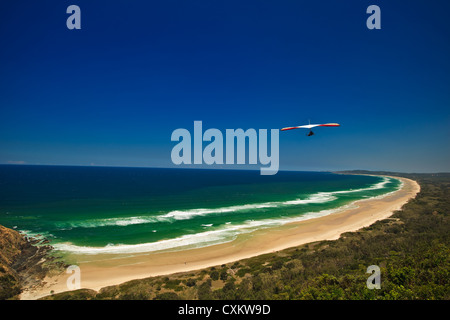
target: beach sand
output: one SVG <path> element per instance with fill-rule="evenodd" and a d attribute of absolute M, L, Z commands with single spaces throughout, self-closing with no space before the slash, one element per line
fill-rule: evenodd
<path fill-rule="evenodd" d="M 399 190 L 384 197 L 357 201 L 350 208 L 322 217 L 286 224 L 282 226 L 254 231 L 249 234 L 241 235 L 231 242 L 200 248 L 174 252 L 162 252 L 127 255 L 123 254 L 109 255 L 84 255 L 74 256 L 80 269 L 81 288 L 87 288 L 97 290 L 107 286 L 119 284 L 131 280 L 195 270 L 223 264 L 312 242 L 323 240 L 336 240 L 343 233 L 357 230 L 370 225 L 379 220 L 389 218 L 393 212 L 400 209 L 409 199 L 414 198 L 420 190 L 419 184 L 411 179 L 392 177 L 403 181 L 403 187 Z M 56 293 L 68 291 L 67 280 L 72 274 L 61 274 L 63 275 L 45 279 L 45 286 L 35 290 L 27 290 L 22 293 L 21 299 L 35 299 L 48 295 L 52 291 Z"/>

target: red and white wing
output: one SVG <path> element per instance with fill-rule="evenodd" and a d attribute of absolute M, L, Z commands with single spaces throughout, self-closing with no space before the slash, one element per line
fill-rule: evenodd
<path fill-rule="evenodd" d="M 281 129 L 281 131 L 291 130 L 295 129 L 304 128 L 310 129 L 314 127 L 336 127 L 340 126 L 340 124 L 334 123 L 329 123 L 325 124 L 312 124 L 299 126 L 291 127 L 286 127 Z"/>

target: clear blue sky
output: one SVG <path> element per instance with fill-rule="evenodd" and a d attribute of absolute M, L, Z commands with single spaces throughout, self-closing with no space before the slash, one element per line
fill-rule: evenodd
<path fill-rule="evenodd" d="M 179 127 L 192 130 L 194 120 L 202 120 L 204 129 L 279 128 L 313 122 L 339 122 L 341 128 L 318 128 L 314 137 L 306 137 L 303 130 L 280 132 L 280 169 L 304 170 L 366 169 L 411 172 L 450 171 L 450 36 L 450 1 L 384 1 L 376 0 L 310 1 L 212 0 L 116 1 L 55 0 L 37 1 L 7 0 L 0 2 L 0 163 L 80 165 L 143 166 L 172 167 L 170 152 L 175 143 L 170 141 L 171 132 Z M 71 3 L 81 7 L 81 30 L 68 30 L 66 9 Z M 381 30 L 368 30 L 366 9 L 371 3 L 381 7 Z"/>

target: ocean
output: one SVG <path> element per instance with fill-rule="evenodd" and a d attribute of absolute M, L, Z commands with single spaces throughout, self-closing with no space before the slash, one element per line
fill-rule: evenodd
<path fill-rule="evenodd" d="M 181 250 L 231 241 L 240 235 L 264 228 L 276 227 L 287 223 L 331 214 L 352 206 L 356 200 L 381 197 L 400 188 L 401 181 L 393 178 L 357 175 L 347 175 L 324 172 L 295 172 L 281 171 L 272 176 L 261 176 L 259 171 L 194 169 L 130 168 L 110 167 L 0 165 L 0 224 L 26 233 L 31 236 L 47 238 L 57 251 L 75 254 L 115 254 Z"/>

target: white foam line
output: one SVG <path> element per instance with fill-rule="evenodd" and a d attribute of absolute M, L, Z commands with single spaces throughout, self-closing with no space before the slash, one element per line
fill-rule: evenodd
<path fill-rule="evenodd" d="M 187 220 L 192 218 L 214 214 L 247 211 L 259 209 L 298 205 L 331 202 L 338 198 L 334 195 L 360 192 L 379 189 L 383 188 L 391 180 L 384 176 L 382 181 L 370 187 L 351 190 L 347 190 L 327 192 L 319 192 L 310 196 L 305 199 L 300 199 L 278 202 L 270 202 L 255 204 L 250 204 L 240 205 L 218 208 L 202 208 L 186 210 L 176 210 L 163 214 L 155 216 L 147 216 L 125 217 L 101 219 L 96 219 L 85 221 L 64 223 L 57 226 L 62 230 L 68 227 L 73 228 L 91 228 L 109 226 L 126 226 L 140 224 L 166 222 L 173 222 L 179 220 Z"/>
<path fill-rule="evenodd" d="M 238 225 L 233 225 L 227 224 L 219 229 L 188 235 L 181 236 L 173 239 L 162 240 L 155 242 L 130 245 L 119 244 L 115 245 L 109 244 L 104 247 L 99 247 L 79 246 L 69 243 L 54 244 L 55 250 L 67 251 L 80 254 L 113 254 L 136 253 L 143 253 L 174 249 L 181 250 L 188 247 L 193 248 L 202 247 L 220 243 L 224 243 L 229 242 L 235 239 L 237 235 L 251 232 L 257 229 L 283 225 L 287 223 L 296 222 L 324 216 L 354 207 L 354 203 L 334 209 L 324 210 L 317 212 L 311 212 L 295 217 L 272 219 L 267 219 L 255 221 L 251 220 Z"/>
<path fill-rule="evenodd" d="M 68 243 L 54 244 L 55 250 L 67 251 L 80 254 L 92 255 L 93 254 L 121 254 L 128 253 L 128 254 L 153 252 L 167 250 L 178 251 L 187 248 L 196 248 L 208 246 L 221 243 L 231 242 L 240 234 L 248 233 L 258 229 L 266 228 L 321 217 L 346 210 L 358 207 L 357 202 L 383 198 L 394 193 L 403 187 L 402 181 L 398 189 L 382 195 L 364 199 L 357 200 L 349 204 L 333 209 L 329 209 L 316 212 L 309 212 L 296 217 L 258 220 L 259 221 L 250 220 L 238 225 L 232 225 L 228 222 L 219 229 L 188 235 L 181 236 L 176 238 L 147 243 L 131 245 L 117 244 L 118 245 L 109 244 L 104 247 L 99 247 L 79 246 Z"/>

